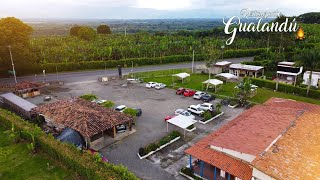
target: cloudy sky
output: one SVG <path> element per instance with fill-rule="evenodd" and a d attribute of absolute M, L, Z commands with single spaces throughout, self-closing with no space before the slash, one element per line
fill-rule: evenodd
<path fill-rule="evenodd" d="M 14 16 L 20 18 L 69 18 L 92 19 L 141 19 L 164 18 L 218 18 L 228 16 L 239 15 L 240 10 L 244 8 L 249 8 L 255 10 L 277 10 L 286 15 L 298 15 L 307 12 L 320 12 L 320 0 L 1 0 L 0 5 L 0 17 Z"/>

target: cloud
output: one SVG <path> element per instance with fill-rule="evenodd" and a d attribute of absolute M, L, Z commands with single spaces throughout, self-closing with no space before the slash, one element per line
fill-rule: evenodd
<path fill-rule="evenodd" d="M 239 15 L 241 9 L 248 8 L 255 10 L 264 10 L 268 9 L 281 11 L 284 15 L 298 15 L 307 12 L 313 11 L 320 12 L 320 1 L 306 0 L 302 2 L 299 0 L 243 0 L 120 0 L 39 0 L 1 0 L 0 11 L 0 16 L 7 16 L 45 18 L 55 17 L 64 18 L 137 18 L 208 18 L 228 16 Z"/>

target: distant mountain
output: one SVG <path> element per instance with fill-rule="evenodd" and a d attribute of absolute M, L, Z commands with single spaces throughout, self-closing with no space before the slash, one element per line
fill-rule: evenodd
<path fill-rule="evenodd" d="M 301 23 L 312 24 L 320 24 L 320 12 L 312 12 L 308 13 L 302 14 L 297 17 L 299 21 L 303 22 Z"/>

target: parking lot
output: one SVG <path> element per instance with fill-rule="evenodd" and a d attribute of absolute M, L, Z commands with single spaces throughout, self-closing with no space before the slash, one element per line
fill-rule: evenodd
<path fill-rule="evenodd" d="M 194 124 L 198 128 L 193 132 L 186 132 L 186 138 L 183 138 L 146 159 L 140 160 L 137 155 L 139 148 L 147 145 L 158 140 L 167 134 L 166 124 L 163 118 L 168 115 L 173 115 L 175 110 L 180 108 L 187 109 L 189 105 L 203 103 L 199 100 L 195 100 L 191 97 L 180 96 L 175 94 L 175 90 L 167 88 L 158 90 L 153 88 L 149 89 L 145 88 L 145 84 L 129 84 L 123 88 L 123 82 L 119 81 L 114 81 L 104 85 L 97 82 L 83 83 L 70 83 L 58 88 L 49 88 L 43 92 L 57 99 L 62 99 L 79 96 L 85 94 L 91 93 L 97 95 L 99 98 L 114 101 L 116 105 L 125 105 L 129 107 L 138 107 L 142 109 L 142 116 L 138 118 L 134 127 L 137 131 L 121 140 L 114 143 L 100 150 L 103 155 L 107 157 L 110 162 L 117 164 L 122 164 L 135 173 L 139 177 L 143 179 L 173 179 L 182 178 L 175 173 L 182 167 L 176 166 L 180 159 L 184 158 L 183 151 L 197 140 L 209 133 L 220 125 L 226 123 L 225 119 L 232 119 L 244 110 L 240 108 L 233 109 L 228 107 L 221 107 L 224 114 L 218 119 L 204 125 L 199 123 Z M 35 104 L 43 103 L 42 99 L 43 95 L 39 97 L 28 99 Z M 176 129 L 182 132 L 180 128 L 169 125 L 169 131 Z M 221 100 L 215 100 L 210 103 L 215 104 Z M 174 166 L 178 170 L 172 170 Z"/>

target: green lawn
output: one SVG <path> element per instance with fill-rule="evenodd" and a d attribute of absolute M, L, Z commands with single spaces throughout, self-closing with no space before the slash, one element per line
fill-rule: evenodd
<path fill-rule="evenodd" d="M 30 154 L 27 146 L 27 142 L 22 142 L 15 144 L 8 140 L 8 135 L 3 132 L 5 131 L 0 124 L 0 179 L 62 179 L 76 179 L 74 173 L 70 172 L 63 168 L 59 165 L 47 155 L 41 152 L 34 154 Z"/>
<path fill-rule="evenodd" d="M 271 90 L 262 88 L 258 88 L 258 94 L 254 97 L 250 99 L 249 100 L 256 103 L 263 103 L 272 97 L 276 97 L 289 99 L 316 104 L 320 104 L 320 100 L 289 94 L 279 92 L 275 92 Z M 182 82 L 175 79 L 174 84 L 175 82 L 175 87 L 172 88 L 175 88 L 180 87 L 189 88 L 197 90 L 203 90 L 201 81 L 202 82 L 208 79 L 208 75 L 202 74 L 192 74 L 191 77 L 182 84 Z M 222 85 L 221 89 L 216 93 L 217 95 L 228 96 L 233 97 L 234 92 L 234 88 L 237 84 L 238 83 L 230 82 L 226 82 L 228 83 Z M 168 87 L 172 84 L 172 78 L 171 76 L 168 76 L 164 77 L 156 77 L 144 78 L 145 83 L 146 82 L 150 81 L 159 82 L 165 83 Z M 161 72 L 157 71 L 152 73 L 156 74 L 161 74 Z M 152 72 L 148 72 L 149 75 Z M 143 76 L 143 73 L 139 75 Z M 210 77 L 213 78 L 215 77 Z"/>

